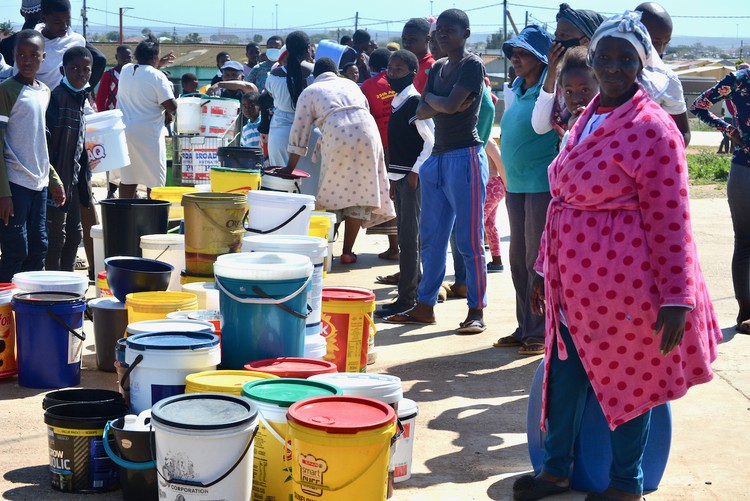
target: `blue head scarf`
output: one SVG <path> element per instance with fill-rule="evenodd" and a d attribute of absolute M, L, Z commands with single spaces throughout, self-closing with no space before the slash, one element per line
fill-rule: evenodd
<path fill-rule="evenodd" d="M 533 54 L 536 58 L 546 65 L 548 64 L 547 53 L 553 41 L 553 37 L 545 30 L 537 25 L 529 25 L 522 30 L 519 34 L 503 43 L 502 49 L 504 54 L 507 59 L 511 59 L 512 53 L 512 48 L 519 47 L 527 50 Z"/>

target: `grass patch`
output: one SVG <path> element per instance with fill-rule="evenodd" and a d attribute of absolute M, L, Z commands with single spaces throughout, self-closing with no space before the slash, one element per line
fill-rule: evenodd
<path fill-rule="evenodd" d="M 717 130 L 701 121 L 697 118 L 689 118 L 688 120 L 690 129 L 691 131 L 710 132 L 714 132 Z"/>
<path fill-rule="evenodd" d="M 692 183 L 697 184 L 703 184 L 726 183 L 729 174 L 731 159 L 731 155 L 719 155 L 710 150 L 702 149 L 697 153 L 691 153 L 687 154 L 687 158 L 689 177 Z"/>

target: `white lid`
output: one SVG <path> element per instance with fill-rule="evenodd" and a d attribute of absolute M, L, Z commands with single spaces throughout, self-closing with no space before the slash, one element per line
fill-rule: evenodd
<path fill-rule="evenodd" d="M 190 283 L 182 284 L 181 288 L 183 292 L 187 292 L 199 294 L 201 293 L 205 293 L 211 290 L 216 290 L 215 282 L 192 282 Z"/>
<path fill-rule="evenodd" d="M 407 398 L 403 398 L 399 403 L 398 410 L 398 419 L 408 419 L 417 416 L 419 412 L 419 408 L 417 403 L 413 400 Z"/>
<path fill-rule="evenodd" d="M 304 205 L 315 204 L 315 196 L 293 193 L 259 190 L 252 190 L 247 193 L 248 205 L 252 205 L 251 202 L 254 201 L 264 204 L 283 205 L 283 206 L 292 205 Z"/>
<path fill-rule="evenodd" d="M 310 258 L 301 254 L 281 253 L 253 252 L 255 253 L 236 253 L 221 255 L 214 264 L 214 274 L 221 277 L 245 280 L 257 280 L 261 281 L 272 280 L 285 280 L 307 278 L 312 274 L 313 268 Z"/>
<path fill-rule="evenodd" d="M 183 319 L 162 319 L 160 320 L 149 320 L 136 322 L 128 324 L 127 329 L 128 336 L 145 333 L 162 332 L 206 332 L 215 333 L 215 326 L 209 322 L 197 320 Z"/>
<path fill-rule="evenodd" d="M 185 240 L 185 236 L 182 234 L 152 234 L 150 235 L 145 235 L 141 236 L 140 241 L 141 245 L 145 244 L 178 245 L 184 245 Z"/>
<path fill-rule="evenodd" d="M 88 285 L 88 276 L 79 273 L 63 271 L 30 271 L 28 272 L 21 272 L 14 275 L 12 281 L 19 289 L 27 290 L 31 287 L 43 287 L 48 288 L 52 286 L 61 286 L 82 285 L 85 289 Z"/>
<path fill-rule="evenodd" d="M 99 237 L 103 237 L 103 226 L 102 224 L 99 224 L 91 226 L 90 232 L 90 236 L 93 238 Z"/>
<path fill-rule="evenodd" d="M 328 241 L 320 237 L 304 235 L 290 235 L 272 234 L 270 235 L 247 236 L 242 239 L 243 244 L 242 246 L 243 252 L 254 251 L 259 251 L 286 252 L 303 254 L 307 255 L 312 254 L 316 257 L 323 257 L 327 255 Z"/>
<path fill-rule="evenodd" d="M 166 314 L 166 318 L 172 320 L 188 319 L 188 317 L 190 310 L 180 310 L 182 311 L 177 311 L 168 313 Z"/>
<path fill-rule="evenodd" d="M 119 310 L 125 309 L 125 304 L 121 302 L 114 297 L 102 297 L 100 298 L 92 299 L 88 301 L 88 307 L 96 309 L 100 309 Z"/>
<path fill-rule="evenodd" d="M 346 372 L 340 372 L 338 373 L 321 374 L 312 376 L 307 379 L 323 381 L 338 387 L 342 389 L 344 395 L 372 398 L 388 404 L 392 404 L 402 401 L 403 395 L 400 377 L 387 375 Z"/>

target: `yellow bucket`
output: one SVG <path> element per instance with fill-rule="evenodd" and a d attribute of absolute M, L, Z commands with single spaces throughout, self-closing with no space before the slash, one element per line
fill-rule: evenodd
<path fill-rule="evenodd" d="M 195 373 L 186 376 L 186 384 L 185 393 L 215 393 L 230 394 L 240 396 L 242 393 L 243 385 L 250 382 L 258 381 L 264 379 L 272 379 L 279 378 L 275 375 L 261 372 L 241 370 L 218 370 L 216 371 L 207 371 Z"/>
<path fill-rule="evenodd" d="M 197 189 L 193 187 L 166 186 L 164 187 L 155 187 L 151 189 L 150 199 L 168 201 L 172 204 L 169 210 L 169 219 L 183 219 L 184 215 L 184 210 L 181 204 L 183 194 L 195 192 Z"/>
<path fill-rule="evenodd" d="M 294 484 L 293 499 L 323 501 L 348 501 L 358 499 L 386 499 L 388 471 L 391 442 L 397 439 L 395 411 L 388 405 L 371 399 L 349 396 L 333 396 L 309 399 L 293 404 L 288 410 L 288 429 L 292 447 L 292 477 Z"/>
<path fill-rule="evenodd" d="M 186 270 L 182 270 L 180 276 L 180 284 L 183 285 L 191 283 L 204 282 L 214 282 L 215 280 L 213 274 L 189 274 Z"/>
<path fill-rule="evenodd" d="M 338 368 L 339 372 L 365 372 L 368 358 L 369 338 L 376 334 L 376 328 L 372 318 L 372 313 L 375 309 L 375 296 L 373 292 L 367 289 L 348 287 L 324 287 L 322 295 L 321 334 L 326 338 L 327 350 L 324 360 L 335 363 Z"/>
<path fill-rule="evenodd" d="M 198 303 L 196 295 L 191 293 L 167 291 L 161 291 L 157 292 L 147 292 L 131 293 L 126 296 L 126 307 L 128 314 L 128 323 L 147 320 L 151 320 L 166 319 L 167 313 L 185 310 L 194 310 L 198 309 Z"/>
<path fill-rule="evenodd" d="M 261 174 L 259 170 L 252 170 L 223 167 L 212 167 L 210 175 L 211 181 L 211 190 L 214 192 L 221 192 L 241 194 L 246 195 L 248 191 L 255 190 L 259 190 L 261 186 Z"/>
<path fill-rule="evenodd" d="M 331 225 L 331 219 L 325 216 L 312 215 L 310 219 L 309 232 L 309 236 L 314 236 L 322 238 L 328 242 Z M 327 276 L 328 261 L 332 257 L 329 255 L 324 256 L 323 277 Z"/>

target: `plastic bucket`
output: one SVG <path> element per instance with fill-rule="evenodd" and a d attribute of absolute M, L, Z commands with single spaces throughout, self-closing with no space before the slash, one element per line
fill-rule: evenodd
<path fill-rule="evenodd" d="M 310 173 L 297 169 L 288 174 L 281 174 L 272 170 L 266 170 L 262 172 L 261 189 L 262 190 L 298 194 L 302 193 L 301 187 L 303 179 L 310 178 Z"/>
<path fill-rule="evenodd" d="M 99 273 L 105 270 L 104 263 L 104 243 L 103 228 L 102 224 L 92 225 L 90 232 L 90 237 L 92 238 L 93 242 L 94 263 L 93 263 L 95 275 L 98 277 Z"/>
<path fill-rule="evenodd" d="M 240 103 L 238 99 L 230 98 L 211 97 L 204 100 L 201 105 L 201 119 L 200 134 L 204 136 L 223 136 L 229 131 L 233 129 L 240 112 Z"/>
<path fill-rule="evenodd" d="M 328 248 L 326 255 L 323 260 L 323 276 L 325 277 L 329 270 L 328 266 L 332 259 L 332 244 L 329 244 L 329 239 L 332 229 L 331 219 L 325 216 L 321 216 L 317 215 L 313 212 L 310 220 L 309 235 L 313 237 L 318 237 L 324 239 Z"/>
<path fill-rule="evenodd" d="M 264 380 L 246 384 L 242 389 L 242 396 L 250 399 L 259 410 L 260 425 L 256 440 L 254 463 L 254 472 L 265 472 L 265 475 L 255 475 L 253 481 L 253 499 L 260 500 L 277 499 L 282 500 L 293 499 L 293 485 L 290 476 L 292 458 L 290 449 L 287 444 L 288 431 L 286 414 L 289 407 L 297 401 L 314 397 L 341 395 L 341 390 L 328 384 L 308 381 L 304 379 L 279 378 Z"/>
<path fill-rule="evenodd" d="M 197 193 L 184 195 L 182 204 L 185 210 L 185 268 L 188 273 L 201 274 L 210 274 L 213 270 L 213 264 L 218 256 L 229 253 L 239 252 L 241 248 L 242 238 L 244 234 L 243 221 L 245 213 L 246 196 L 235 194 L 210 192 L 212 193 Z"/>
<path fill-rule="evenodd" d="M 152 410 L 152 423 L 155 433 L 156 469 L 159 478 L 159 499 L 192 501 L 215 500 L 250 500 L 253 472 L 252 463 L 254 438 L 258 428 L 258 411 L 249 400 L 236 396 L 221 394 L 189 394 L 169 398 L 159 402 Z"/>
<path fill-rule="evenodd" d="M 327 351 L 327 346 L 325 338 L 321 335 L 312 335 L 308 336 L 305 336 L 305 347 L 304 358 L 313 359 L 323 361 Z"/>
<path fill-rule="evenodd" d="M 170 202 L 160 200 L 138 199 L 108 199 L 100 201 L 103 224 L 104 244 L 104 257 L 119 256 L 134 256 L 141 257 L 140 240 L 141 236 L 146 235 L 167 233 Z"/>
<path fill-rule="evenodd" d="M 321 40 L 318 44 L 316 50 L 316 59 L 320 59 L 324 57 L 330 57 L 340 70 L 346 62 L 353 62 L 357 56 L 356 50 L 350 47 L 340 44 L 333 40 Z"/>
<path fill-rule="evenodd" d="M 152 407 L 155 403 L 167 397 L 184 393 L 186 376 L 192 373 L 215 369 L 220 360 L 219 341 L 217 336 L 204 332 L 153 332 L 126 337 L 126 363 L 129 367 L 124 379 L 129 379 L 130 387 L 130 401 L 133 411 L 137 413 Z"/>
<path fill-rule="evenodd" d="M 191 374 L 186 377 L 186 384 L 185 393 L 218 393 L 229 394 L 241 396 L 243 387 L 245 384 L 267 379 L 273 379 L 279 377 L 269 373 L 244 370 L 218 370 L 216 371 L 209 371 Z"/>
<path fill-rule="evenodd" d="M 96 295 L 98 298 L 109 297 L 113 297 L 113 294 L 110 289 L 108 284 L 107 275 L 107 271 L 102 271 L 97 274 L 96 287 Z"/>
<path fill-rule="evenodd" d="M 182 270 L 180 276 L 180 283 L 182 287 L 187 284 L 196 283 L 214 283 L 214 277 L 213 273 L 209 274 L 193 274 L 189 273 L 185 270 Z"/>
<path fill-rule="evenodd" d="M 80 273 L 61 271 L 30 271 L 26 272 L 16 273 L 13 277 L 12 282 L 20 292 L 68 292 L 81 295 L 85 295 L 88 287 L 88 280 L 87 276 Z"/>
<path fill-rule="evenodd" d="M 161 234 L 159 235 L 145 235 L 141 236 L 140 245 L 143 257 L 168 263 L 174 267 L 169 284 L 168 290 L 175 291 L 181 291 L 180 276 L 181 271 L 185 266 L 185 239 L 184 235 L 176 234 Z"/>
<path fill-rule="evenodd" d="M 329 231 L 327 239 L 329 243 L 329 249 L 328 254 L 325 260 L 325 269 L 326 275 L 331 271 L 334 252 L 333 251 L 333 246 L 335 239 L 335 226 L 337 221 L 337 217 L 335 213 L 322 211 L 313 211 L 311 214 L 311 218 L 315 216 L 320 216 L 327 217 L 330 222 Z"/>
<path fill-rule="evenodd" d="M 152 433 L 150 425 L 142 425 L 132 430 L 126 428 L 126 417 L 110 421 L 106 424 L 103 434 L 103 442 L 105 451 L 110 459 L 120 467 L 120 482 L 124 501 L 159 501 L 157 478 L 152 449 Z"/>
<path fill-rule="evenodd" d="M 18 368 L 16 356 L 16 333 L 11 301 L 13 294 L 16 292 L 14 284 L 6 283 L 0 285 L 0 378 L 4 378 L 16 375 L 18 372 Z"/>
<path fill-rule="evenodd" d="M 305 324 L 308 312 L 307 297 L 311 283 L 313 268 L 309 258 L 301 255 L 280 253 L 276 254 L 258 252 L 233 254 L 220 256 L 214 266 L 217 287 L 220 292 L 220 309 L 222 313 L 222 365 L 229 369 L 242 369 L 245 364 L 252 361 L 283 356 L 304 356 Z"/>
<path fill-rule="evenodd" d="M 221 320 L 222 316 L 218 308 L 216 310 L 200 309 L 191 311 L 188 315 L 188 319 L 210 323 L 215 329 L 214 333 L 221 338 Z"/>
<path fill-rule="evenodd" d="M 305 358 L 285 357 L 272 359 L 255 361 L 245 365 L 245 370 L 267 373 L 283 378 L 290 378 L 305 379 L 318 374 L 331 373 L 338 372 L 335 364 L 319 360 Z"/>
<path fill-rule="evenodd" d="M 197 297 L 193 294 L 181 292 L 165 291 L 158 292 L 149 292 L 131 293 L 126 296 L 126 305 L 128 312 L 128 322 L 131 323 L 146 320 L 157 320 L 166 318 L 166 314 L 174 311 L 189 310 L 194 310 L 198 308 Z"/>
<path fill-rule="evenodd" d="M 307 336 L 321 333 L 321 299 L 323 287 L 324 261 L 328 249 L 328 245 L 325 239 L 312 236 L 266 235 L 264 236 L 252 236 L 243 238 L 242 252 L 286 252 L 304 255 L 310 258 L 313 265 L 312 287 L 308 296 L 307 303 L 312 310 L 307 317 L 305 332 Z"/>
<path fill-rule="evenodd" d="M 211 191 L 218 192 L 234 193 L 246 195 L 248 191 L 261 189 L 261 177 L 260 170 L 251 170 L 236 168 L 216 167 L 211 169 Z"/>
<path fill-rule="evenodd" d="M 408 480 L 411 476 L 414 442 L 415 426 L 416 420 L 419 410 L 417 403 L 409 399 L 402 399 L 399 404 L 398 417 L 403 428 L 403 432 L 395 444 L 395 451 L 391 462 L 394 473 L 393 479 L 394 483 L 398 483 Z"/>
<path fill-rule="evenodd" d="M 247 195 L 248 213 L 248 223 L 247 232 L 264 235 L 271 234 L 294 235 L 302 236 L 308 235 L 309 229 L 310 214 L 315 204 L 315 198 L 308 195 L 262 191 L 249 191 Z"/>
<path fill-rule="evenodd" d="M 104 451 L 102 436 L 106 423 L 110 420 L 119 418 L 127 414 L 127 407 L 121 403 L 94 403 L 87 402 L 58 405 L 47 408 L 44 415 L 49 445 L 49 459 L 52 488 L 63 492 L 102 492 L 119 488 L 119 470 Z"/>
<path fill-rule="evenodd" d="M 151 188 L 150 199 L 155 200 L 169 201 L 171 204 L 169 211 L 169 220 L 183 219 L 184 215 L 184 211 L 181 203 L 183 194 L 193 193 L 197 191 L 196 187 L 180 186 L 165 186 L 163 187 L 155 187 Z"/>
<path fill-rule="evenodd" d="M 341 372 L 365 372 L 367 364 L 369 336 L 376 334 L 376 328 L 371 316 L 375 308 L 375 294 L 366 289 L 350 288 L 324 288 L 322 294 L 322 313 L 321 318 L 322 334 L 326 339 L 328 349 L 324 359 L 335 362 Z"/>
<path fill-rule="evenodd" d="M 216 288 L 215 283 L 213 280 L 209 282 L 194 282 L 183 284 L 181 286 L 182 291 L 192 293 L 196 295 L 199 309 L 218 310 L 219 308 L 219 292 Z"/>
<path fill-rule="evenodd" d="M 112 297 L 102 297 L 104 298 L 93 299 L 88 302 L 88 308 L 93 312 L 93 320 L 95 345 L 97 369 L 108 372 L 115 372 L 115 352 L 117 340 L 124 337 L 128 323 L 128 314 L 125 304 Z"/>
<path fill-rule="evenodd" d="M 290 440 L 292 444 L 292 471 L 294 499 L 314 499 L 322 501 L 348 501 L 356 499 L 385 499 L 387 494 L 387 481 L 390 445 L 396 435 L 396 415 L 392 408 L 380 402 L 365 398 L 344 396 L 310 398 L 293 404 L 287 414 Z"/>
<path fill-rule="evenodd" d="M 120 393 L 114 391 L 103 389 L 67 389 L 50 392 L 46 394 L 42 402 L 42 408 L 45 410 L 53 406 L 58 405 L 76 403 L 108 403 L 125 404 L 124 399 Z"/>
<path fill-rule="evenodd" d="M 115 109 L 92 114 L 86 116 L 85 147 L 87 153 L 89 166 L 92 173 L 100 173 L 129 166 L 131 162 L 129 157 L 122 111 Z"/>
<path fill-rule="evenodd" d="M 176 116 L 176 129 L 179 134 L 197 134 L 201 132 L 201 105 L 204 100 L 203 98 L 194 96 L 190 97 L 181 97 L 176 99 L 178 110 Z"/>
<path fill-rule="evenodd" d="M 260 171 L 263 168 L 265 156 L 261 148 L 231 147 L 220 147 L 217 152 L 221 166 L 236 169 Z"/>
<path fill-rule="evenodd" d="M 196 320 L 184 319 L 162 319 L 160 320 L 151 320 L 134 322 L 127 325 L 127 336 L 131 336 L 148 333 L 173 332 L 192 333 L 190 332 L 214 334 L 214 327 L 211 323 Z"/>
<path fill-rule="evenodd" d="M 63 388 L 80 384 L 80 366 L 83 343 L 86 339 L 83 330 L 83 313 L 86 307 L 85 298 L 80 294 L 65 292 L 38 292 L 32 293 L 15 294 L 11 302 L 15 315 L 18 351 L 18 383 L 22 386 L 33 388 Z"/>

